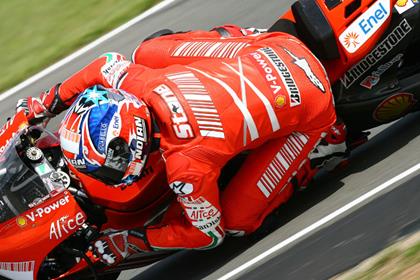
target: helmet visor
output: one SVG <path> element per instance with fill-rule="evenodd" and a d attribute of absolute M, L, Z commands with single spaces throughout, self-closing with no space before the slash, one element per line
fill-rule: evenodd
<path fill-rule="evenodd" d="M 103 166 L 102 166 L 90 174 L 97 179 L 102 181 L 107 184 L 117 185 L 122 183 L 122 180 L 126 171 L 128 167 L 129 162 L 131 153 L 128 144 L 121 138 L 113 138 L 108 145 L 105 162 Z"/>

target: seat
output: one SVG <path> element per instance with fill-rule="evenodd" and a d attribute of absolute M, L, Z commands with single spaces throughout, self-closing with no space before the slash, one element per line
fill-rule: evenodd
<path fill-rule="evenodd" d="M 340 58 L 340 56 L 336 38 L 333 30 L 330 24 L 315 0 L 299 0 L 292 5 L 292 12 L 296 21 L 296 29 L 298 36 L 311 50 L 320 60 L 331 60 Z"/>
<path fill-rule="evenodd" d="M 317 57 L 322 60 L 329 60 L 338 59 L 340 56 L 334 32 L 330 24 L 315 0 L 299 0 L 292 5 L 291 10 L 296 23 L 295 23 L 288 19 L 280 18 L 273 26 L 268 29 L 268 32 L 284 32 L 297 37 L 304 42 Z"/>

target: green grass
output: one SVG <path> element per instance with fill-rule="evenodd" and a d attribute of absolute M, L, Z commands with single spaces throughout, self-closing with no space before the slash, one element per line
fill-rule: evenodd
<path fill-rule="evenodd" d="M 34 74 L 103 34 L 124 23 L 158 2 L 160 0 L 2 0 L 0 4 L 0 52 L 1 56 L 0 79 L 0 93 Z"/>
<path fill-rule="evenodd" d="M 379 279 L 383 280 L 402 279 L 400 275 L 405 271 L 409 269 L 413 266 L 420 263 L 420 242 L 417 242 L 410 247 L 404 250 L 397 248 L 390 248 L 385 250 L 383 255 L 364 271 L 360 271 L 349 277 L 343 279 L 350 280 L 370 280 Z M 420 279 L 419 273 L 415 278 L 410 278 L 406 280 L 416 279 Z"/>
<path fill-rule="evenodd" d="M 410 261 L 416 262 L 420 262 L 420 242 L 419 242 L 410 248 L 405 252 L 404 253 L 404 258 Z"/>

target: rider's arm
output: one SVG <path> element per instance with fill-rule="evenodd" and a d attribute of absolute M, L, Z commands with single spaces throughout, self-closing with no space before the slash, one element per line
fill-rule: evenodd
<path fill-rule="evenodd" d="M 24 110 L 29 121 L 35 123 L 47 117 L 51 117 L 62 112 L 70 106 L 78 95 L 88 88 L 95 85 L 101 85 L 105 87 L 119 88 L 121 82 L 127 74 L 127 69 L 133 64 L 122 55 L 117 53 L 107 53 L 93 61 L 84 68 L 70 77 L 62 83 L 54 86 L 49 90 L 41 93 L 40 98 L 30 97 L 18 100 L 17 111 Z M 136 71 L 141 71 L 140 67 L 146 67 L 138 65 Z"/>
<path fill-rule="evenodd" d="M 219 175 L 219 168 L 199 161 L 193 160 L 177 153 L 168 157 L 166 161 L 166 166 L 171 189 L 177 194 L 178 200 L 184 211 L 184 215 L 181 215 L 156 228 L 147 229 L 146 232 L 149 243 L 153 248 L 176 249 L 180 248 L 195 249 L 209 249 L 216 246 L 222 242 L 224 235 L 224 231 L 221 219 L 221 211 L 219 201 L 219 192 L 217 183 L 217 179 Z"/>
<path fill-rule="evenodd" d="M 69 107 L 77 96 L 86 89 L 97 84 L 109 87 L 118 88 L 119 83 L 126 73 L 127 68 L 129 67 L 130 63 L 123 55 L 116 53 L 105 53 L 105 54 L 97 58 L 81 70 L 70 77 L 62 83 L 55 86 L 50 90 L 41 94 L 41 100 L 46 109 L 51 113 L 55 114 L 59 113 Z"/>

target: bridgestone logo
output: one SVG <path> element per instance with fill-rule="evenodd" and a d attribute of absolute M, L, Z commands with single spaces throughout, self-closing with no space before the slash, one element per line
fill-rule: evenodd
<path fill-rule="evenodd" d="M 281 78 L 283 83 L 286 87 L 290 100 L 290 106 L 293 107 L 301 104 L 301 98 L 299 90 L 294 80 L 292 75 L 286 65 L 281 59 L 274 51 L 273 49 L 269 48 L 263 48 L 259 50 L 263 55 L 267 57 L 270 62 L 272 63 Z"/>
<path fill-rule="evenodd" d="M 345 88 L 349 88 L 352 85 L 361 77 L 371 68 L 391 51 L 412 29 L 406 19 L 404 19 L 381 43 L 364 58 L 360 62 L 354 66 L 341 78 L 341 82 Z"/>

